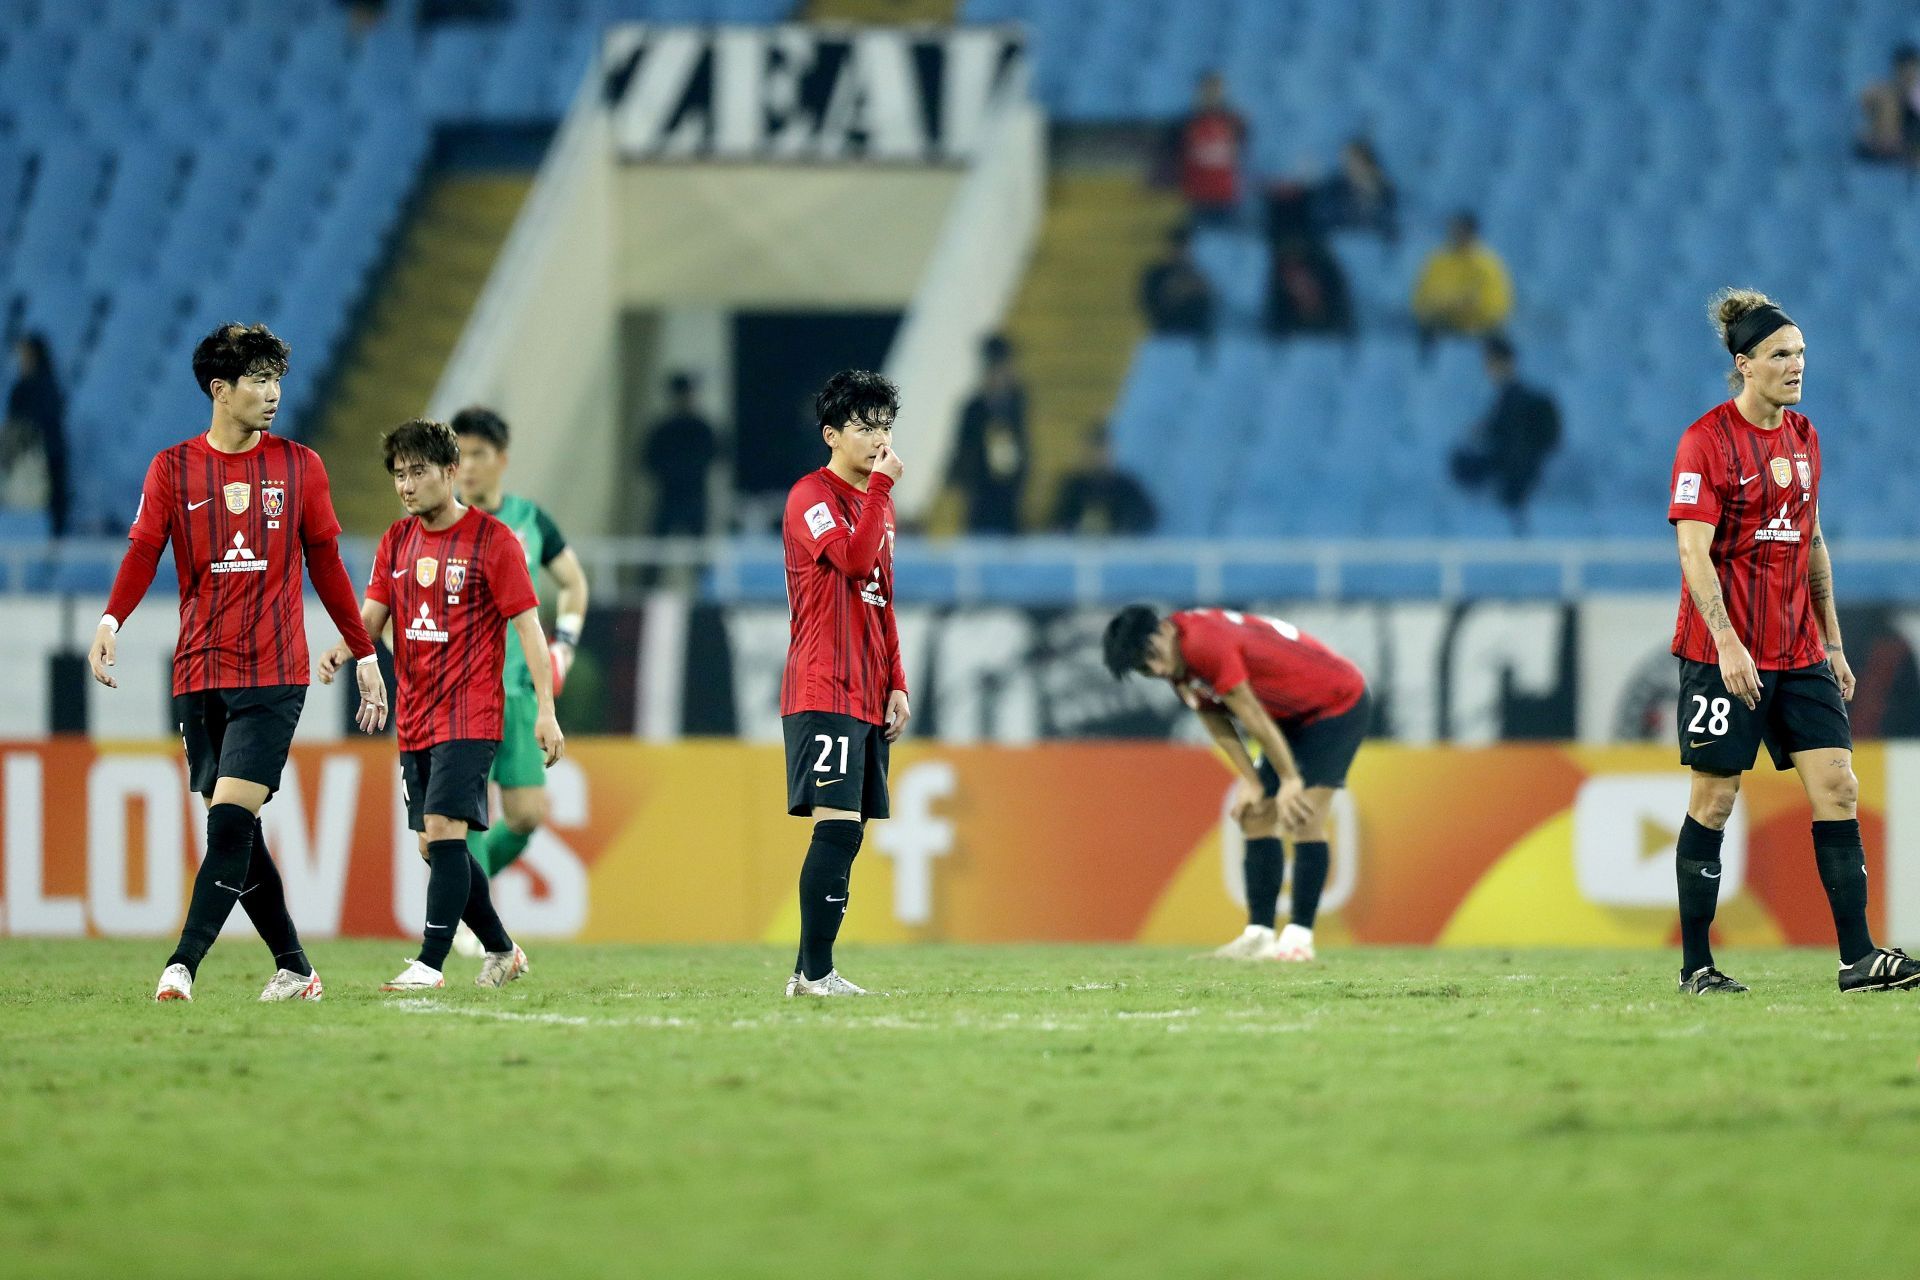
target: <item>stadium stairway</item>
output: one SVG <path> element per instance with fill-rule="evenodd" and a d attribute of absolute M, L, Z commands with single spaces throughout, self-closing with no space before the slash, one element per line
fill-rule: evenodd
<path fill-rule="evenodd" d="M 374 449 L 382 432 L 423 412 L 531 186 L 532 174 L 460 171 L 431 176 L 385 277 L 379 285 L 342 365 L 340 377 L 313 442 L 327 463 L 339 518 L 349 534 L 376 535 L 398 515 L 391 488 L 380 473 Z"/>
<path fill-rule="evenodd" d="M 1166 233 L 1183 215 L 1177 195 L 1143 187 L 1135 170 L 1066 170 L 1054 174 L 1039 245 L 1005 329 L 1018 347 L 1023 374 L 1033 391 L 1030 426 L 1033 465 L 1025 501 L 1025 524 L 1040 528 L 1050 516 L 1060 477 L 1081 462 L 1090 426 L 1104 418 L 1116 401 L 1132 351 L 1146 332 L 1136 298 L 1141 271 L 1162 249 Z"/>

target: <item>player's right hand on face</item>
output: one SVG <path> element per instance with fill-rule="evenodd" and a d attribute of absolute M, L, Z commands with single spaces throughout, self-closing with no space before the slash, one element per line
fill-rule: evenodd
<path fill-rule="evenodd" d="M 1741 641 L 1732 637 L 1729 630 L 1728 638 L 1719 645 L 1720 667 L 1723 683 L 1730 695 L 1738 699 L 1751 711 L 1757 708 L 1761 690 L 1760 677 L 1750 653 Z"/>
<path fill-rule="evenodd" d="M 92 674 L 97 681 L 110 688 L 117 688 L 117 681 L 106 670 L 115 665 L 116 645 L 116 635 L 112 629 L 103 624 L 98 627 L 88 656 Z"/>
<path fill-rule="evenodd" d="M 891 445 L 883 446 L 875 461 L 874 469 L 876 473 L 887 475 L 891 480 L 897 483 L 900 479 L 903 471 L 903 465 L 898 454 L 894 452 Z"/>

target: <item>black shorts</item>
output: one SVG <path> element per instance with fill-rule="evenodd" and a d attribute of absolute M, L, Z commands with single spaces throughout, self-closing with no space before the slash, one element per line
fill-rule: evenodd
<path fill-rule="evenodd" d="M 1345 787 L 1348 770 L 1368 732 L 1372 716 L 1370 692 L 1363 691 L 1359 701 L 1345 712 L 1304 725 L 1279 724 L 1302 775 L 1303 785 L 1308 788 L 1323 787 L 1337 790 Z M 1258 767 L 1268 796 L 1276 795 L 1280 785 L 1279 773 L 1263 755 Z"/>
<path fill-rule="evenodd" d="M 1682 765 L 1710 773 L 1731 777 L 1754 766 L 1759 745 L 1764 741 L 1778 771 L 1792 768 L 1791 754 L 1808 750 L 1852 747 L 1849 718 L 1843 695 L 1829 662 L 1793 670 L 1759 672 L 1761 687 L 1759 705 L 1752 711 L 1726 691 L 1718 665 L 1681 658 L 1677 725 Z"/>
<path fill-rule="evenodd" d="M 402 780 L 410 830 L 424 833 L 426 814 L 465 822 L 470 830 L 485 831 L 488 825 L 488 777 L 498 743 L 491 740 L 464 739 L 440 742 L 421 750 L 401 751 Z"/>
<path fill-rule="evenodd" d="M 807 710 L 783 717 L 788 785 L 788 813 L 794 816 L 810 816 L 816 807 L 858 811 L 864 819 L 883 819 L 889 816 L 887 777 L 890 745 L 885 738 L 882 726 L 845 715 Z"/>
<path fill-rule="evenodd" d="M 278 788 L 308 688 L 303 684 L 213 689 L 177 695 L 173 698 L 173 714 L 185 747 L 191 790 L 210 799 L 219 777 L 231 777 L 267 786 L 270 797 Z"/>

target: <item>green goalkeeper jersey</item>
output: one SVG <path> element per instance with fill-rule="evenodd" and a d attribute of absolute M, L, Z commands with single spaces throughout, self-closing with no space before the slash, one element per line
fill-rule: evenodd
<path fill-rule="evenodd" d="M 490 513 L 509 527 L 523 546 L 530 576 L 539 590 L 540 570 L 566 550 L 567 544 L 564 536 L 545 511 L 530 500 L 520 496 L 508 494 L 503 496 L 500 507 Z M 533 683 L 517 633 L 508 628 L 503 682 L 508 693 L 533 693 Z"/>

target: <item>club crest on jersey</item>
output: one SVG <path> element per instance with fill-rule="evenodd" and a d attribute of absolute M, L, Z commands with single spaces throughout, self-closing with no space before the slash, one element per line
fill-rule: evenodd
<path fill-rule="evenodd" d="M 430 557 L 421 557 L 416 561 L 415 570 L 416 580 L 421 587 L 429 587 L 433 585 L 438 575 L 439 563 L 437 559 Z"/>
<path fill-rule="evenodd" d="M 1791 484 L 1793 477 L 1793 470 L 1792 465 L 1787 459 L 1777 457 L 1772 459 L 1770 465 L 1773 478 L 1777 486 L 1784 488 Z"/>
<path fill-rule="evenodd" d="M 223 485 L 223 494 L 226 507 L 233 514 L 240 514 L 249 509 L 251 497 L 251 485 L 245 482 L 236 482 Z"/>
<path fill-rule="evenodd" d="M 269 518 L 278 518 L 283 514 L 285 506 L 285 488 L 280 486 L 264 486 L 262 490 L 262 513 Z"/>
<path fill-rule="evenodd" d="M 449 562 L 445 575 L 446 590 L 451 595 L 459 595 L 465 583 L 467 568 L 466 564 L 462 562 Z"/>
<path fill-rule="evenodd" d="M 1799 459 L 1796 464 L 1801 486 L 1805 489 L 1811 489 L 1811 470 L 1810 463 L 1804 459 Z"/>

